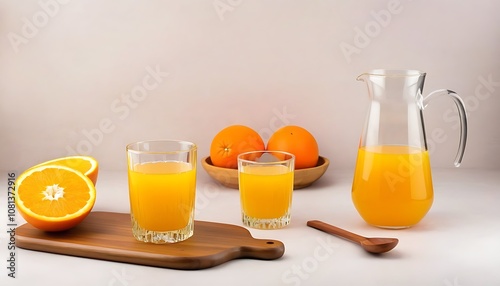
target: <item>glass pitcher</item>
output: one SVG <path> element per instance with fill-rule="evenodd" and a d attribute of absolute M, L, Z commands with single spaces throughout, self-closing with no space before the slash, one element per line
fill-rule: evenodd
<path fill-rule="evenodd" d="M 423 111 L 429 101 L 438 96 L 449 96 L 455 103 L 457 107 L 461 125 L 458 151 L 455 160 L 455 166 L 459 167 L 464 154 L 467 136 L 467 121 L 465 108 L 463 102 L 455 92 L 444 89 L 435 91 L 426 96 L 421 95 L 426 73 L 414 70 L 374 70 L 358 76 L 357 80 L 363 81 L 367 84 L 370 101 L 367 117 L 361 137 L 358 152 L 352 188 L 352 198 L 354 205 L 361 216 L 368 224 L 379 227 L 396 229 L 410 227 L 418 223 L 430 209 L 433 202 L 433 190 L 431 170 L 423 117 Z"/>

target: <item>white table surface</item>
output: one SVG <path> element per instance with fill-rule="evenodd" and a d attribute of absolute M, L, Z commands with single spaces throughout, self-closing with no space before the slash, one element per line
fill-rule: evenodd
<path fill-rule="evenodd" d="M 168 269 L 74 257 L 20 249 L 16 248 L 16 278 L 10 278 L 6 268 L 8 256 L 7 198 L 6 191 L 0 193 L 3 230 L 0 235 L 1 285 L 116 285 L 121 286 L 144 285 L 361 285 L 440 285 L 445 286 L 488 285 L 500 285 L 500 177 L 500 170 L 452 169 L 441 169 L 433 170 L 435 197 L 433 206 L 425 218 L 415 227 L 403 230 L 386 230 L 367 226 L 358 215 L 351 201 L 350 195 L 352 170 L 335 170 L 330 168 L 325 175 L 311 187 L 294 192 L 291 225 L 281 230 L 250 230 L 252 237 L 281 240 L 285 245 L 285 255 L 278 260 L 266 261 L 247 259 L 234 260 L 209 269 L 190 271 Z M 198 178 L 196 219 L 240 225 L 239 191 L 222 187 L 210 179 L 201 167 Z M 318 219 L 366 236 L 386 236 L 399 238 L 400 242 L 395 249 L 381 256 L 370 255 L 354 244 L 305 226 L 310 219 Z M 125 172 L 100 171 L 97 187 L 97 200 L 93 211 L 129 212 L 127 180 Z M 7 171 L 1 173 L 2 185 L 7 186 Z M 20 225 L 25 222 L 18 214 L 16 222 Z"/>

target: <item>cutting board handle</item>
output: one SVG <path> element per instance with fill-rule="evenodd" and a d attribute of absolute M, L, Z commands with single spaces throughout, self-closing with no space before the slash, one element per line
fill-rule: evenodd
<path fill-rule="evenodd" d="M 252 238 L 249 244 L 240 247 L 239 254 L 234 258 L 239 257 L 253 258 L 257 259 L 270 260 L 280 258 L 284 253 L 284 244 L 280 241 L 268 239 L 254 239 Z"/>

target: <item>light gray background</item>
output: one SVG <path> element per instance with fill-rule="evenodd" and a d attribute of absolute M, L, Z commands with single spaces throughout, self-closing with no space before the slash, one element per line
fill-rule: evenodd
<path fill-rule="evenodd" d="M 37 1 L 0 1 L 0 169 L 20 171 L 39 162 L 76 153 L 95 156 L 104 170 L 126 170 L 125 145 L 133 141 L 164 138 L 189 140 L 198 144 L 200 158 L 208 155 L 211 139 L 221 129 L 230 124 L 243 124 L 254 128 L 267 141 L 271 132 L 285 124 L 301 125 L 311 131 L 318 140 L 321 155 L 328 157 L 332 164 L 330 171 L 341 168 L 353 168 L 368 98 L 364 83 L 355 80 L 359 74 L 374 68 L 419 69 L 428 73 L 424 93 L 441 88 L 453 89 L 465 100 L 469 117 L 469 139 L 462 168 L 500 168 L 500 25 L 498 21 L 499 1 L 259 1 L 238 0 L 194 1 L 71 1 L 41 0 Z M 444 98 L 433 101 L 424 111 L 433 167 L 451 167 L 458 143 L 458 131 L 453 102 Z"/>

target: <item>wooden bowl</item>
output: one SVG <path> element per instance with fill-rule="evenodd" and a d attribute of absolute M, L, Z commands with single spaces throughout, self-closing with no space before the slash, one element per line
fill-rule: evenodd
<path fill-rule="evenodd" d="M 317 165 L 315 167 L 300 169 L 296 169 L 294 172 L 294 189 L 299 189 L 304 188 L 309 186 L 319 179 L 327 170 L 330 162 L 327 158 L 319 156 Z"/>
<path fill-rule="evenodd" d="M 294 189 L 299 189 L 304 188 L 309 186 L 319 179 L 326 171 L 330 163 L 328 159 L 320 156 L 316 167 L 300 169 L 294 171 Z M 220 183 L 224 186 L 235 189 L 239 189 L 238 178 L 238 170 L 236 169 L 218 167 L 213 165 L 209 156 L 202 159 L 201 163 L 206 172 L 214 179 Z"/>

